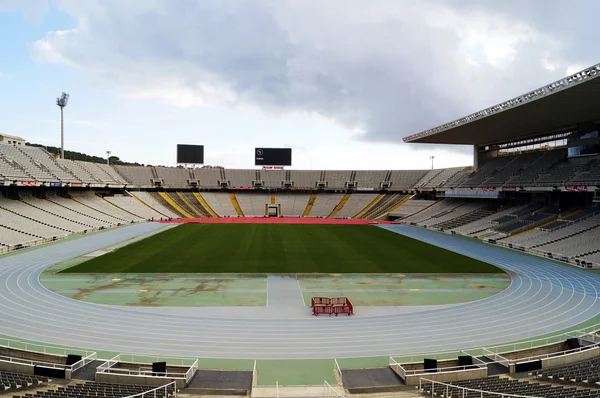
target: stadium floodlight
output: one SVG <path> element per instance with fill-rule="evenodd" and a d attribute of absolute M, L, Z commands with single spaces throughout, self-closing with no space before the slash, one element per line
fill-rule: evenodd
<path fill-rule="evenodd" d="M 56 104 L 60 107 L 61 117 L 61 122 L 60 120 L 61 128 L 61 158 L 65 160 L 64 153 L 64 109 L 67 105 L 69 98 L 69 94 L 64 92 L 61 95 L 61 97 L 57 98 Z"/>
<path fill-rule="evenodd" d="M 435 156 L 430 156 L 431 162 L 431 170 L 433 170 L 434 166 L 434 162 Z"/>
<path fill-rule="evenodd" d="M 106 151 L 107 157 L 107 165 L 110 165 L 110 159 L 111 151 Z"/>

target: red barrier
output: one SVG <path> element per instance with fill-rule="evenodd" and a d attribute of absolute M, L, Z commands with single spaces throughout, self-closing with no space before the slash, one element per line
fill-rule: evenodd
<path fill-rule="evenodd" d="M 328 305 L 320 305 L 312 308 L 313 312 L 312 314 L 315 316 L 317 316 L 321 314 L 327 314 L 331 316 L 331 315 L 333 312 L 333 307 Z"/>
<path fill-rule="evenodd" d="M 331 303 L 331 302 L 330 298 L 324 297 L 313 297 L 311 300 L 311 307 L 313 307 L 317 305 L 330 305 Z"/>
<path fill-rule="evenodd" d="M 312 297 L 311 302 L 312 314 L 316 316 L 323 314 L 329 314 L 330 316 L 334 313 L 337 317 L 340 314 L 354 315 L 353 310 L 353 305 L 347 297 L 336 297 L 332 298 L 320 297 Z"/>

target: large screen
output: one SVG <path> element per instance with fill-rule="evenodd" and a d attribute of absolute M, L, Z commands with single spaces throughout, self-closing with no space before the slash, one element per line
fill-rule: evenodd
<path fill-rule="evenodd" d="M 255 165 L 260 166 L 291 166 L 292 158 L 292 152 L 291 148 L 255 148 Z"/>
<path fill-rule="evenodd" d="M 193 145 L 177 144 L 177 164 L 204 164 L 204 149 L 203 145 Z"/>

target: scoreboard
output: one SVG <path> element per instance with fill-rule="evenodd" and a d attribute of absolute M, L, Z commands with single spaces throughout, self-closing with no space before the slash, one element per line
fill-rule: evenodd
<path fill-rule="evenodd" d="M 177 164 L 204 164 L 204 145 L 193 145 L 177 144 Z"/>
<path fill-rule="evenodd" d="M 255 148 L 255 166 L 291 166 L 292 162 L 292 148 Z"/>

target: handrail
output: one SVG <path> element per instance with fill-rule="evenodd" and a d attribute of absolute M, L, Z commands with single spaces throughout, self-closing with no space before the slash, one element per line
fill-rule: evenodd
<path fill-rule="evenodd" d="M 345 397 L 345 395 L 341 394 L 337 391 L 325 380 L 324 383 L 324 392 L 323 396 L 325 397 L 329 397 L 331 393 L 336 394 L 333 396 L 341 397 Z"/>
<path fill-rule="evenodd" d="M 153 393 L 153 397 L 156 397 L 156 392 L 164 390 L 164 396 L 165 398 L 169 396 L 168 394 L 168 390 L 171 385 L 173 388 L 173 397 L 177 397 L 177 389 L 176 382 L 174 381 L 167 384 L 152 389 L 144 392 L 124 397 L 125 398 L 145 397 L 147 393 L 148 394 Z"/>
<path fill-rule="evenodd" d="M 502 397 L 530 398 L 538 398 L 538 397 L 522 395 L 501 393 L 490 391 L 468 388 L 437 381 L 432 380 L 424 378 L 420 378 L 418 388 L 420 393 L 423 394 L 422 382 L 431 383 L 432 386 L 431 393 L 432 398 L 434 395 L 435 385 L 441 385 L 446 386 L 446 390 L 444 396 L 446 397 L 450 396 L 448 393 L 449 389 L 452 388 L 464 391 L 468 391 L 480 393 L 483 397 L 483 394 L 490 395 L 494 395 Z"/>
<path fill-rule="evenodd" d="M 342 378 L 342 372 L 338 362 L 337 359 L 334 359 L 334 362 L 338 376 L 341 382 Z"/>
<path fill-rule="evenodd" d="M 193 377 L 198 369 L 198 365 L 199 361 L 197 358 L 196 360 L 188 370 L 185 374 L 186 383 L 187 382 L 189 382 Z"/>

